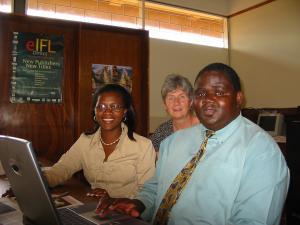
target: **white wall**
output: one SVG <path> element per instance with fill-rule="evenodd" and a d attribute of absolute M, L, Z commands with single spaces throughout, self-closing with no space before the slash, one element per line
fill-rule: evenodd
<path fill-rule="evenodd" d="M 246 107 L 294 107 L 300 105 L 300 7 L 300 0 L 278 0 L 263 6 L 231 18 L 229 22 L 230 26 L 230 63 L 237 71 L 241 77 L 246 97 Z"/>
<path fill-rule="evenodd" d="M 228 63 L 228 50 L 226 49 L 195 45 L 177 42 L 156 39 L 150 38 L 150 68 L 149 72 L 150 92 L 150 110 L 149 114 L 150 120 L 150 133 L 163 121 L 167 119 L 167 115 L 165 112 L 162 101 L 160 92 L 161 86 L 166 76 L 171 73 L 177 73 L 186 76 L 193 83 L 196 76 L 200 69 L 206 65 L 213 62 L 219 62 Z"/>

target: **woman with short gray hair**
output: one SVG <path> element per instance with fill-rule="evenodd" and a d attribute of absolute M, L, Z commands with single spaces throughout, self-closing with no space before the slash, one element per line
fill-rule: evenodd
<path fill-rule="evenodd" d="M 160 143 L 167 137 L 178 130 L 188 128 L 195 125 L 199 123 L 199 121 L 193 112 L 192 104 L 193 98 L 193 88 L 189 80 L 185 77 L 181 75 L 177 74 L 169 74 L 166 78 L 162 86 L 161 91 L 161 95 L 165 106 L 166 112 L 170 115 L 171 119 L 161 124 L 150 137 L 151 140 L 156 151 L 158 152 L 159 150 Z"/>

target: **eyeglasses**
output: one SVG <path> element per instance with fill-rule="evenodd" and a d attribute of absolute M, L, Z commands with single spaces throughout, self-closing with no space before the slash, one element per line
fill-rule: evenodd
<path fill-rule="evenodd" d="M 109 110 L 113 112 L 120 112 L 124 107 L 122 105 L 116 104 L 104 105 L 106 104 L 97 104 L 95 108 L 97 111 L 104 112 L 108 110 Z"/>

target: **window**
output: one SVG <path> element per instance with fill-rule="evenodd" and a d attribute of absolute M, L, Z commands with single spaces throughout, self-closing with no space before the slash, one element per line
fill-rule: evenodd
<path fill-rule="evenodd" d="M 137 0 L 50 0 L 27 0 L 27 15 L 39 16 L 63 19 L 88 22 L 139 29 L 144 29 L 149 30 L 150 37 L 190 43 L 218 47 L 223 48 L 227 48 L 227 19 L 223 17 L 206 14 L 191 10 L 184 9 L 177 7 L 164 5 L 152 2 Z"/>
<path fill-rule="evenodd" d="M 3 12 L 8 13 L 12 12 L 12 4 L 11 0 L 0 0 L 0 12 Z"/>
<path fill-rule="evenodd" d="M 193 11 L 170 6 L 160 5 L 156 3 L 145 3 L 145 29 L 150 30 L 150 37 L 166 39 L 170 40 L 186 42 L 196 44 L 206 45 L 218 47 L 222 47 L 227 48 L 226 27 L 226 18 L 210 15 Z"/>

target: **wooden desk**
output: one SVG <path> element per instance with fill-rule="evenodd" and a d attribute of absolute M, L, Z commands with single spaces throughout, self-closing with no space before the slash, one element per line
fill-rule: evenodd
<path fill-rule="evenodd" d="M 80 201 L 84 203 L 88 203 L 98 201 L 94 198 L 90 197 L 89 198 L 86 194 L 91 191 L 91 190 L 90 186 L 86 183 L 75 177 L 73 177 L 64 184 L 51 189 L 51 193 L 58 193 L 69 192 L 69 196 L 70 195 L 74 197 Z"/>
<path fill-rule="evenodd" d="M 80 201 L 84 203 L 87 203 L 97 201 L 95 198 L 89 197 L 85 195 L 92 190 L 91 189 L 87 184 L 76 177 L 73 177 L 70 179 L 65 183 L 54 188 L 51 188 L 51 193 L 58 193 L 69 192 L 69 196 L 70 195 L 74 197 Z M 0 196 L 6 192 L 10 187 L 10 185 L 6 177 L 2 175 L 0 177 Z"/>

